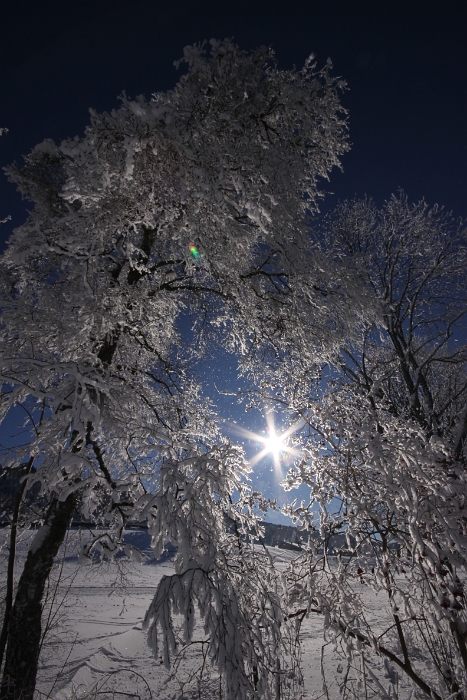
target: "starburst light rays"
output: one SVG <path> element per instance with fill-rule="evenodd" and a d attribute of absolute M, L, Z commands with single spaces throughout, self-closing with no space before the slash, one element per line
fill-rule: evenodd
<path fill-rule="evenodd" d="M 286 443 L 291 435 L 304 426 L 303 420 L 299 420 L 282 433 L 276 433 L 274 415 L 272 411 L 266 412 L 267 431 L 266 436 L 236 425 L 232 426 L 232 430 L 239 435 L 247 438 L 258 443 L 262 443 L 264 447 L 248 461 L 252 468 L 267 456 L 271 455 L 273 459 L 275 473 L 278 479 L 283 477 L 281 462 L 281 458 L 287 455 L 298 457 L 302 456 L 300 451 Z"/>

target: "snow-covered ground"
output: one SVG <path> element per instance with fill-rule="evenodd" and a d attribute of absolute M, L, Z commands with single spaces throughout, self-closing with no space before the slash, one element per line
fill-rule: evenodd
<path fill-rule="evenodd" d="M 42 647 L 37 699 L 51 698 L 55 700 L 125 698 L 168 700 L 195 698 L 209 700 L 220 697 L 218 676 L 207 662 L 200 682 L 193 674 L 203 666 L 202 646 L 194 644 L 169 673 L 160 661 L 154 658 L 146 642 L 146 634 L 142 627 L 142 621 L 161 577 L 175 572 L 169 555 L 156 562 L 153 557 L 147 532 L 134 530 L 126 533 L 126 538 L 146 554 L 146 561 L 142 564 L 122 559 L 111 564 L 78 566 L 77 554 L 83 534 L 76 531 L 70 532 L 65 555 L 54 571 L 44 616 L 44 624 L 50 627 Z M 360 669 L 348 669 L 344 658 L 323 641 L 323 621 L 318 615 L 304 621 L 302 635 L 302 669 L 304 680 L 302 697 L 307 700 L 347 698 L 383 698 L 388 687 L 383 664 L 378 668 L 372 667 L 376 680 L 367 680 L 367 687 L 361 684 Z M 272 552 L 280 569 L 298 554 L 294 552 L 273 548 Z M 368 600 L 375 621 L 382 621 L 385 614 L 380 600 L 371 596 Z M 18 548 L 18 572 L 27 553 L 29 532 L 25 534 Z M 400 682 L 398 696 L 399 700 L 411 697 L 407 684 Z M 339 690 L 346 678 L 345 693 Z"/>

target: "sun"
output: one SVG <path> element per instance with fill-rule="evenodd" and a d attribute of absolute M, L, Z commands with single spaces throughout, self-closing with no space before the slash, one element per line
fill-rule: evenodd
<path fill-rule="evenodd" d="M 279 457 L 281 452 L 283 452 L 286 450 L 286 446 L 284 442 L 284 437 L 276 434 L 274 430 L 268 436 L 264 438 L 260 438 L 261 442 L 263 442 L 265 449 L 275 457 Z"/>
<path fill-rule="evenodd" d="M 234 432 L 242 436 L 263 444 L 263 448 L 254 456 L 249 461 L 252 468 L 268 455 L 272 455 L 276 475 L 279 479 L 283 477 L 281 463 L 281 457 L 285 457 L 289 455 L 296 457 L 301 456 L 301 453 L 295 448 L 288 444 L 288 438 L 303 427 L 303 420 L 298 421 L 281 434 L 276 433 L 275 426 L 274 415 L 272 411 L 267 411 L 265 415 L 268 429 L 266 434 L 259 434 L 238 426 L 235 426 Z"/>

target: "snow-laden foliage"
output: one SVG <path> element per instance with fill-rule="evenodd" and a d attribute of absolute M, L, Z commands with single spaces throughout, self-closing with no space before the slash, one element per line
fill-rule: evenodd
<path fill-rule="evenodd" d="M 124 521 L 138 516 L 141 500 L 153 494 L 195 447 L 208 455 L 218 432 L 210 406 L 191 377 L 191 367 L 210 341 L 243 354 L 246 368 L 294 348 L 308 364 L 336 349 L 342 336 L 351 332 L 362 306 L 343 292 L 340 274 L 331 275 L 324 256 L 310 250 L 307 217 L 319 201 L 318 185 L 347 149 L 345 113 L 339 105 L 338 92 L 345 85 L 330 76 L 330 62 L 320 71 L 311 57 L 301 70 L 279 71 L 271 49 L 261 48 L 249 55 L 229 41 L 212 41 L 209 56 L 203 46 L 186 47 L 182 60 L 187 70 L 173 90 L 146 98 L 121 97 L 121 106 L 110 113 L 91 112 L 91 121 L 83 136 L 56 144 L 48 139 L 35 147 L 22 166 L 13 165 L 7 173 L 34 207 L 24 225 L 15 230 L 1 262 L 2 277 L 1 420 L 21 406 L 26 416 L 24 443 L 11 448 L 4 459 L 8 468 L 34 460 L 30 483 L 40 483 L 47 507 L 42 538 L 33 552 L 39 562 L 52 561 L 58 540 L 48 549 L 55 522 L 64 523 L 77 505 L 82 515 L 108 525 L 108 533 L 94 545 L 112 555 L 119 550 Z M 194 342 L 185 344 L 179 332 L 182 313 L 194 322 Z M 25 564 L 24 595 L 39 570 L 30 558 Z M 8 683 L 21 683 L 12 652 L 5 671 Z M 163 503 L 155 502 L 157 527 L 166 532 Z M 215 497 L 210 505 L 220 518 L 223 511 Z M 24 698 L 33 693 L 33 672 Z M 38 593 L 34 616 L 41 615 Z M 219 575 L 232 584 L 230 572 Z M 47 577 L 48 565 L 40 569 Z"/>
<path fill-rule="evenodd" d="M 36 475 L 49 489 L 61 492 L 83 476 L 103 482 L 115 492 L 121 474 L 136 473 L 154 446 L 172 445 L 172 440 L 213 436 L 208 411 L 185 371 L 207 332 L 219 331 L 228 348 L 255 354 L 265 341 L 283 347 L 293 340 L 309 357 L 333 343 L 329 306 L 319 290 L 319 272 L 310 255 L 305 225 L 306 211 L 316 206 L 318 176 L 324 177 L 347 147 L 345 122 L 339 117 L 336 80 L 309 60 L 301 71 L 278 71 L 269 48 L 246 54 L 227 41 L 213 43 L 209 58 L 201 46 L 184 49 L 188 70 L 173 91 L 135 100 L 122 97 L 122 106 L 110 114 L 95 114 L 83 137 L 57 144 L 45 140 L 27 157 L 25 167 L 12 167 L 8 173 L 35 207 L 25 224 L 14 232 L 2 261 L 3 334 L 2 380 L 10 390 L 2 393 L 2 416 L 17 404 L 40 405 L 43 413 L 38 437 L 22 452 L 15 453 L 16 462 L 30 452 L 46 456 Z M 176 321 L 188 307 L 197 325 L 197 347 L 182 348 Z M 99 459 L 93 445 L 105 441 L 105 458 Z M 349 319 L 335 312 L 334 325 L 349 323 Z M 194 244 L 198 257 L 189 252 Z"/>
<path fill-rule="evenodd" d="M 215 448 L 207 455 L 194 455 L 182 461 L 167 460 L 160 471 L 161 484 L 157 494 L 142 500 L 142 507 L 154 514 L 150 521 L 150 528 L 159 552 L 164 538 L 178 544 L 174 575 L 163 578 L 146 616 L 149 643 L 157 659 L 160 653 L 167 667 L 192 644 L 205 644 L 208 656 L 219 670 L 226 698 L 278 697 L 282 686 L 299 687 L 301 680 L 297 657 L 298 653 L 294 624 L 289 619 L 283 601 L 285 597 L 284 584 L 266 548 L 254 548 L 253 539 L 262 530 L 252 509 L 260 494 L 253 493 L 237 475 L 246 471 L 239 448 L 224 446 Z M 194 628 L 197 613 L 203 624 L 204 634 Z M 240 493 L 234 506 L 231 495 L 234 489 Z"/>
<path fill-rule="evenodd" d="M 423 203 L 411 206 L 403 195 L 391 198 L 379 212 L 369 200 L 341 205 L 320 232 L 316 243 L 357 274 L 379 306 L 379 323 L 365 326 L 360 342 L 348 343 L 337 362 L 312 375 L 296 363 L 281 386 L 263 393 L 269 402 L 278 401 L 300 415 L 307 426 L 300 438 L 304 457 L 288 475 L 285 484 L 288 489 L 307 483 L 311 490 L 310 502 L 290 506 L 289 513 L 315 531 L 308 553 L 297 562 L 290 578 L 292 601 L 324 614 L 329 636 L 343 640 L 352 654 L 366 645 L 401 668 L 423 692 L 439 698 L 456 692 L 465 697 L 467 661 L 467 618 L 465 610 L 467 563 L 466 513 L 467 357 L 465 334 L 467 252 L 465 230 L 436 207 L 431 210 Z M 386 630 L 370 623 L 365 603 L 365 585 L 385 596 L 393 619 Z M 338 562 L 329 556 L 338 553 Z"/>

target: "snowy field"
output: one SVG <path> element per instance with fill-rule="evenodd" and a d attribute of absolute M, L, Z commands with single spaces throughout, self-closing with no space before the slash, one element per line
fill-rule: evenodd
<path fill-rule="evenodd" d="M 78 565 L 77 553 L 84 535 L 76 531 L 70 531 L 64 557 L 54 570 L 44 614 L 44 625 L 49 627 L 41 652 L 37 699 L 71 700 L 76 699 L 139 698 L 143 700 L 220 699 L 218 675 L 203 657 L 201 645 L 193 645 L 168 673 L 160 659 L 154 659 L 146 642 L 146 634 L 142 627 L 143 618 L 161 578 L 174 572 L 170 554 L 157 562 L 153 558 L 147 532 L 134 530 L 126 532 L 126 539 L 143 551 L 147 558 L 142 564 L 122 559 L 112 564 Z M 309 700 L 347 698 L 381 698 L 396 697 L 400 700 L 412 697 L 408 685 L 400 680 L 397 694 L 387 695 L 388 683 L 383 663 L 367 668 L 366 683 L 362 683 L 361 668 L 348 668 L 345 657 L 323 641 L 323 622 L 318 615 L 304 621 L 302 632 L 302 665 L 303 678 L 302 695 L 290 690 L 288 698 Z M 374 597 L 367 599 L 375 620 L 383 624 L 385 616 L 381 601 Z M 297 553 L 271 548 L 279 569 L 284 567 Z M 29 531 L 22 538 L 18 548 L 18 574 L 28 550 Z M 204 638 L 200 625 L 199 639 Z M 200 681 L 199 674 L 200 669 L 204 669 Z M 5 559 L 2 565 L 5 572 Z"/>

